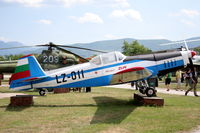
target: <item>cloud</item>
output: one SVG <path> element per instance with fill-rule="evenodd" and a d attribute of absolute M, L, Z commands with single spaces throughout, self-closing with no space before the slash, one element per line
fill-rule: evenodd
<path fill-rule="evenodd" d="M 37 22 L 39 23 L 48 25 L 52 24 L 52 21 L 50 20 L 44 19 L 42 19 Z"/>
<path fill-rule="evenodd" d="M 58 0 L 59 2 L 63 3 L 65 7 L 71 7 L 73 5 L 80 4 L 84 4 L 94 1 L 92 0 Z"/>
<path fill-rule="evenodd" d="M 3 0 L 4 2 L 9 3 L 16 3 L 24 5 L 22 6 L 36 7 L 41 7 L 42 6 L 42 2 L 45 0 Z"/>
<path fill-rule="evenodd" d="M 119 7 L 126 8 L 130 7 L 130 5 L 127 0 L 114 0 L 114 3 L 111 5 L 114 7 Z"/>
<path fill-rule="evenodd" d="M 183 9 L 181 9 L 181 10 L 175 13 L 171 13 L 168 15 L 174 17 L 178 17 L 182 16 L 182 17 L 186 16 L 192 18 L 193 18 L 197 16 L 199 16 L 200 12 L 199 14 L 199 11 L 195 10 Z"/>
<path fill-rule="evenodd" d="M 191 21 L 183 19 L 180 21 L 180 22 L 186 25 L 191 26 L 195 26 L 195 24 Z"/>
<path fill-rule="evenodd" d="M 111 13 L 111 17 L 120 18 L 124 17 L 129 18 L 135 20 L 142 21 L 142 16 L 141 18 L 140 12 L 132 9 L 128 9 L 126 10 L 115 10 Z"/>
<path fill-rule="evenodd" d="M 85 13 L 82 17 L 78 17 L 72 16 L 70 18 L 78 22 L 79 23 L 88 23 L 86 22 L 95 23 L 104 23 L 102 19 L 96 14 L 92 13 Z"/>
<path fill-rule="evenodd" d="M 182 9 L 181 12 L 183 14 L 189 17 L 192 17 L 199 16 L 199 12 L 195 10 Z"/>

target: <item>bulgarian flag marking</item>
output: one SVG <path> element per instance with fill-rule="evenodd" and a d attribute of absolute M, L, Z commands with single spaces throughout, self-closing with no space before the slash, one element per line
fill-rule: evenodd
<path fill-rule="evenodd" d="M 17 65 L 15 69 L 15 73 L 12 75 L 11 79 L 12 80 L 10 81 L 19 79 L 23 78 L 30 77 L 30 73 L 28 61 L 28 58 L 21 58 L 23 59 L 19 59 Z"/>

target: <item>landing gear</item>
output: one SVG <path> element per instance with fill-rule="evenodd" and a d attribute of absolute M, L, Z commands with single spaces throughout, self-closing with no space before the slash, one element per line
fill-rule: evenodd
<path fill-rule="evenodd" d="M 43 89 L 40 89 L 39 92 L 40 96 L 44 96 L 46 93 L 47 92 Z"/>
<path fill-rule="evenodd" d="M 156 90 L 153 88 L 149 87 L 146 81 L 144 80 L 140 81 L 139 81 L 136 83 L 139 89 L 139 92 L 143 94 L 145 94 L 149 97 L 156 96 Z"/>
<path fill-rule="evenodd" d="M 140 93 L 145 94 L 145 87 L 140 87 L 139 90 Z"/>
<path fill-rule="evenodd" d="M 155 89 L 149 87 L 147 88 L 146 88 L 145 92 L 148 97 L 156 96 L 155 95 L 156 93 Z"/>

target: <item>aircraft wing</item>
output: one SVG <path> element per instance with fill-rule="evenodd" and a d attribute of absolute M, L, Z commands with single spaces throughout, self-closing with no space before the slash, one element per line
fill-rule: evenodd
<path fill-rule="evenodd" d="M 111 84 L 123 83 L 131 81 L 135 81 L 147 78 L 151 76 L 152 75 L 152 71 L 146 68 L 142 67 L 133 67 L 131 68 L 125 69 L 121 71 L 117 72 L 119 73 L 114 74 L 110 83 Z"/>

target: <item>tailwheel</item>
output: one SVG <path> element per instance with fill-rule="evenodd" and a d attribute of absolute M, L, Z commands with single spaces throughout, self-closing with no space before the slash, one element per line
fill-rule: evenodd
<path fill-rule="evenodd" d="M 156 93 L 155 89 L 151 88 L 147 87 L 149 88 L 146 88 L 145 92 L 148 97 L 151 97 L 156 95 Z"/>
<path fill-rule="evenodd" d="M 46 93 L 44 89 L 40 89 L 39 92 L 40 96 L 44 96 Z"/>

